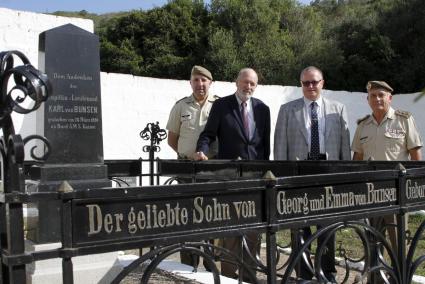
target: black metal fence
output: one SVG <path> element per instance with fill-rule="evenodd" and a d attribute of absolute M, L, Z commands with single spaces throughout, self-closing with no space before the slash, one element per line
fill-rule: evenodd
<path fill-rule="evenodd" d="M 25 192 L 25 178 L 31 163 L 24 164 L 24 146 L 29 140 L 37 138 L 49 144 L 43 137 L 31 136 L 23 139 L 15 133 L 10 115 L 12 111 L 27 113 L 38 108 L 47 97 L 49 85 L 46 77 L 31 66 L 26 58 L 19 52 L 0 53 L 1 96 L 2 100 L 0 119 L 3 136 L 0 144 L 2 188 L 0 204 L 1 283 L 26 283 L 26 264 L 53 258 L 62 258 L 63 283 L 74 283 L 73 258 L 78 256 L 145 247 L 151 248 L 122 271 L 112 282 L 117 284 L 134 269 L 144 264 L 141 283 L 149 283 L 153 271 L 163 259 L 178 251 L 188 251 L 205 258 L 211 271 L 213 283 L 220 283 L 217 261 L 230 263 L 237 266 L 239 279 L 257 283 L 263 277 L 270 283 L 289 283 L 302 258 L 319 283 L 325 283 L 329 280 L 321 269 L 321 260 L 329 235 L 343 229 L 353 230 L 361 244 L 362 250 L 358 259 L 353 259 L 348 252 L 342 255 L 345 262 L 364 261 L 358 279 L 379 283 L 410 283 L 415 272 L 423 263 L 425 256 L 416 254 L 425 226 L 423 222 L 414 234 L 407 250 L 405 213 L 425 209 L 425 164 L 421 162 L 403 162 L 403 164 L 387 162 L 371 162 L 305 161 L 293 162 L 271 161 L 217 161 L 199 162 L 168 160 L 154 160 L 155 143 L 150 145 L 149 174 L 151 184 L 161 176 L 171 177 L 169 181 L 181 179 L 193 183 L 137 187 L 74 189 L 70 185 L 58 187 L 57 192 Z M 25 249 L 23 206 L 41 201 L 59 203 L 61 223 L 61 248 L 31 252 Z M 201 240 L 216 238 L 243 237 L 249 233 L 265 236 L 265 258 L 260 258 L 245 249 L 242 255 Z M 301 239 L 300 249 L 292 251 L 287 261 L 281 262 L 281 248 L 277 243 L 277 234 L 283 229 L 294 229 L 319 224 L 324 226 L 308 239 Z M 397 215 L 397 222 L 388 226 L 397 228 L 397 246 L 390 245 L 383 232 L 365 223 L 363 219 L 391 214 Z M 142 160 L 132 161 L 107 161 L 110 178 L 142 175 Z M 14 96 L 7 89 L 7 80 L 13 77 L 22 95 Z M 325 242 L 317 247 L 315 258 L 309 258 L 310 244 L 325 235 Z M 351 271 L 347 265 L 340 283 L 347 283 Z M 23 61 L 25 67 L 13 68 L 13 59 L 17 57 Z M 157 132 L 163 140 L 164 136 L 153 123 L 146 132 Z M 21 105 L 29 97 L 34 103 L 27 109 Z M 42 163 L 43 158 L 32 153 L 32 158 Z M 248 242 L 244 241 L 241 246 L 246 248 Z"/>
<path fill-rule="evenodd" d="M 204 163 L 177 161 L 160 161 L 159 168 L 163 170 L 175 167 L 204 178 L 238 176 L 251 176 L 266 173 L 266 177 L 216 182 L 107 189 L 103 188 L 53 193 L 26 193 L 15 186 L 1 194 L 2 218 L 2 255 L 4 283 L 23 283 L 25 276 L 25 264 L 35 261 L 58 257 L 63 259 L 64 283 L 73 283 L 72 257 L 118 250 L 148 247 L 153 248 L 128 267 L 113 282 L 118 283 L 134 268 L 149 260 L 149 264 L 144 273 L 142 282 L 147 283 L 152 272 L 162 259 L 173 253 L 184 250 L 199 254 L 211 263 L 215 283 L 219 283 L 218 270 L 214 261 L 222 260 L 234 263 L 254 282 L 258 281 L 255 275 L 264 274 L 269 283 L 287 283 L 297 263 L 309 249 L 309 244 L 323 234 L 346 228 L 354 229 L 363 243 L 363 255 L 364 267 L 360 274 L 366 277 L 372 272 L 383 275 L 395 283 L 410 283 L 414 272 L 423 260 L 423 256 L 412 258 L 423 233 L 424 223 L 419 227 L 407 252 L 406 245 L 404 213 L 425 208 L 425 168 L 360 171 L 340 173 L 336 169 L 383 166 L 392 167 L 391 163 L 363 163 L 319 162 L 310 168 L 334 173 L 307 175 L 298 175 L 311 162 L 241 162 L 219 161 Z M 23 227 L 22 205 L 40 200 L 60 200 L 63 227 L 61 248 L 47 251 L 26 252 L 17 240 L 23 241 Z M 244 260 L 233 252 L 217 247 L 213 249 L 221 253 L 210 253 L 213 245 L 200 241 L 206 239 L 242 236 L 249 232 L 266 235 L 266 262 L 247 254 Z M 323 228 L 306 241 L 300 251 L 293 251 L 287 263 L 282 268 L 277 265 L 279 247 L 276 243 L 276 234 L 279 230 L 301 227 L 314 224 L 324 224 Z M 398 248 L 394 250 L 381 232 L 359 220 L 366 218 L 390 214 L 397 214 Z M 320 282 L 326 283 L 320 268 L 320 254 L 324 252 L 319 248 L 310 268 Z M 268 169 L 290 169 L 297 175 L 274 178 Z M 382 247 L 387 253 L 390 259 L 376 258 L 372 255 L 375 247 Z M 247 267 L 246 257 L 254 257 L 256 265 Z M 409 166 L 419 166 L 420 162 Z M 242 168 L 248 171 L 237 172 Z M 131 167 L 132 161 L 126 165 Z M 183 168 L 180 163 L 186 164 Z"/>

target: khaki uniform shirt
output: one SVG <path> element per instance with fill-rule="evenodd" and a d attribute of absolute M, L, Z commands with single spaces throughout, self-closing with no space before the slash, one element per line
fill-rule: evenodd
<path fill-rule="evenodd" d="M 178 135 L 178 154 L 180 158 L 191 158 L 196 150 L 196 146 L 200 133 L 204 130 L 213 102 L 220 97 L 210 94 L 202 107 L 200 105 L 196 100 L 193 94 L 180 100 L 172 107 L 166 129 Z M 216 155 L 218 147 L 216 140 L 211 146 L 208 156 L 210 158 Z"/>
<path fill-rule="evenodd" d="M 363 154 L 363 160 L 368 160 L 371 158 L 374 160 L 409 160 L 409 150 L 414 148 L 423 146 L 422 140 L 413 118 L 410 113 L 397 110 L 396 112 L 391 106 L 385 117 L 379 125 L 371 114 L 359 121 L 353 140 L 352 147 L 352 151 Z"/>

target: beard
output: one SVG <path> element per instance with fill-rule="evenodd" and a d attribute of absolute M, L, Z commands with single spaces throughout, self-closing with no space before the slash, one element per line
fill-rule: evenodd
<path fill-rule="evenodd" d="M 248 100 L 252 97 L 254 92 L 250 92 L 238 91 L 237 94 L 239 98 L 243 101 L 247 101 Z"/>

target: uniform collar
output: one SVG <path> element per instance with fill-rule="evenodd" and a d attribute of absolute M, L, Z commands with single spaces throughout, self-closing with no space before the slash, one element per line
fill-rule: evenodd
<path fill-rule="evenodd" d="M 390 119 L 395 119 L 395 110 L 391 107 L 390 107 L 386 115 L 387 118 Z"/>
<path fill-rule="evenodd" d="M 381 122 L 381 125 L 385 120 L 390 119 L 392 120 L 395 119 L 395 110 L 391 107 L 389 107 L 389 109 Z M 373 123 L 371 122 L 377 123 L 372 113 L 368 119 L 367 119 L 365 123 Z"/>
<path fill-rule="evenodd" d="M 192 92 L 191 96 L 188 97 L 187 103 L 198 103 L 193 93 Z M 207 95 L 207 100 L 211 102 L 215 101 L 214 100 L 214 95 L 212 95 L 212 94 L 208 92 Z"/>

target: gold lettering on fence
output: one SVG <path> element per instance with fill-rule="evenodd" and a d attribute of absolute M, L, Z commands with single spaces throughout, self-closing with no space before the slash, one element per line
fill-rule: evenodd
<path fill-rule="evenodd" d="M 92 205 L 87 205 L 89 218 L 89 229 L 88 236 L 96 234 L 102 231 L 102 229 L 109 234 L 114 231 L 119 233 L 121 230 L 121 223 L 123 220 L 123 214 L 105 214 L 103 217 L 101 209 L 98 205 L 94 204 Z"/>
<path fill-rule="evenodd" d="M 110 213 L 106 213 L 102 207 L 97 204 L 92 204 L 86 205 L 88 216 L 88 236 L 92 236 L 100 233 L 104 233 L 108 234 L 120 232 L 127 226 L 128 233 L 133 234 L 144 230 L 174 227 L 178 228 L 189 224 L 190 219 L 193 224 L 221 222 L 222 221 L 247 219 L 256 217 L 256 206 L 255 201 L 250 200 L 229 202 L 221 202 L 216 198 L 207 198 L 199 196 L 194 198 L 193 203 L 191 208 L 181 207 L 179 202 L 161 205 L 155 204 L 146 204 L 140 209 L 136 209 L 131 205 L 127 214 L 118 212 Z"/>
<path fill-rule="evenodd" d="M 218 203 L 217 199 L 215 198 L 212 199 L 213 203 L 212 205 L 208 204 L 204 206 L 204 197 L 196 197 L 194 200 L 193 219 L 193 223 L 212 222 L 232 219 L 230 217 L 230 211 L 229 204 L 223 203 Z"/>
<path fill-rule="evenodd" d="M 409 179 L 407 179 L 406 182 L 406 197 L 409 201 L 411 199 L 415 199 L 424 198 L 425 196 L 425 184 L 418 184 L 418 182 L 417 181 L 413 182 Z"/>
<path fill-rule="evenodd" d="M 327 186 L 323 187 L 323 192 L 318 197 L 310 198 L 307 193 L 301 195 L 288 198 L 285 191 L 279 191 L 277 194 L 277 210 L 280 215 L 300 214 L 307 215 L 311 212 L 317 212 L 331 209 L 346 208 L 390 202 L 397 201 L 397 192 L 395 187 L 381 188 L 375 188 L 375 183 L 365 183 L 365 186 L 358 192 L 354 192 L 350 191 L 346 192 L 336 192 L 334 186 Z M 425 186 L 421 192 L 425 195 Z"/>

